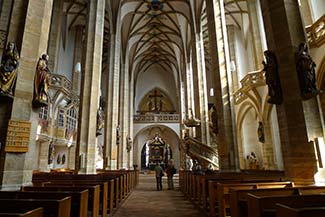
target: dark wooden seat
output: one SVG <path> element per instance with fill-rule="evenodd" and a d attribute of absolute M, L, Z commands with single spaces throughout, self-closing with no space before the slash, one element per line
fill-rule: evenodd
<path fill-rule="evenodd" d="M 84 189 L 82 189 L 78 191 L 67 191 L 70 189 L 66 189 L 68 190 L 64 192 L 60 192 L 48 191 L 48 190 L 40 192 L 41 191 L 30 191 L 26 192 L 20 191 L 0 191 L 0 198 L 3 199 L 61 199 L 67 197 L 71 197 L 71 216 L 74 216 L 87 217 L 88 199 L 88 190 Z"/>
<path fill-rule="evenodd" d="M 48 194 L 47 193 L 60 195 L 63 194 L 67 195 L 72 197 L 72 203 L 71 214 L 76 212 L 79 211 L 81 216 L 87 216 L 88 210 L 91 211 L 93 217 L 98 217 L 98 213 L 99 211 L 98 207 L 99 195 L 99 187 L 98 185 L 95 191 L 92 187 L 87 188 L 87 187 L 59 186 L 50 186 L 40 187 L 26 186 L 21 189 L 24 193 Z"/>
<path fill-rule="evenodd" d="M 279 196 L 257 196 L 252 194 L 248 194 L 248 216 L 253 217 L 260 217 L 265 216 L 276 217 L 276 204 L 282 204 L 287 206 L 300 208 L 307 207 L 323 207 L 325 204 L 325 194 L 313 195 L 301 195 Z"/>
<path fill-rule="evenodd" d="M 17 207 L 15 211 L 11 213 L 6 210 L 5 208 L 1 209 L 0 216 L 1 217 L 43 217 L 43 208 L 39 207 L 40 208 L 30 209 L 31 210 L 22 209 L 19 207 Z"/>
<path fill-rule="evenodd" d="M 99 206 L 98 208 L 101 213 L 102 216 L 105 216 L 107 213 L 108 205 L 108 197 L 109 193 L 108 182 L 100 181 L 77 180 L 71 180 L 65 181 L 61 180 L 57 181 L 56 180 L 52 180 L 52 181 L 44 183 L 43 186 L 48 187 L 53 186 L 72 187 L 83 187 L 87 188 L 90 186 L 95 186 L 99 185 Z M 94 193 L 97 194 L 97 192 Z M 94 210 L 94 205 L 93 208 Z"/>
<path fill-rule="evenodd" d="M 321 207 L 299 207 L 301 208 L 292 207 L 281 204 L 276 204 L 276 216 L 279 217 L 320 217 L 325 216 L 325 204 Z"/>
<path fill-rule="evenodd" d="M 9 213 L 13 213 L 16 211 L 18 206 L 21 209 L 29 210 L 41 207 L 43 207 L 43 216 L 46 217 L 70 217 L 71 205 L 71 197 L 64 197 L 66 198 L 58 199 L 59 200 L 51 199 L 0 199 L 0 210 L 2 211 L 6 210 L 5 212 Z"/>
<path fill-rule="evenodd" d="M 247 194 L 249 193 L 253 194 L 257 196 L 265 196 L 272 195 L 270 196 L 283 195 L 307 195 L 325 193 L 325 187 L 313 186 L 304 186 L 300 187 L 287 188 L 265 189 L 250 189 L 246 190 L 233 188 L 230 189 L 230 212 L 232 217 L 241 217 L 248 216 L 247 199 Z"/>
<path fill-rule="evenodd" d="M 257 182 L 247 183 L 249 182 L 243 183 L 222 183 L 215 181 L 209 181 L 210 209 L 210 215 L 211 217 L 216 215 L 215 207 L 216 201 L 218 205 L 218 212 L 220 217 L 225 217 L 226 215 L 226 209 L 231 207 L 230 206 L 230 196 L 229 192 L 230 188 L 245 189 L 269 188 L 279 188 L 292 187 L 294 183 L 290 182 Z"/>

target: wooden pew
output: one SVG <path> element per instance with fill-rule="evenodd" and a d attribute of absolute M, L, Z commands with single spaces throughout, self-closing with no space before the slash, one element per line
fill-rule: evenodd
<path fill-rule="evenodd" d="M 209 199 L 210 197 L 208 188 L 209 184 L 209 181 L 226 182 L 234 183 L 251 182 L 281 181 L 284 176 L 284 171 L 273 171 L 269 170 L 257 171 L 244 170 L 240 172 L 226 172 L 214 171 L 207 173 L 203 174 L 190 171 L 181 170 L 179 173 L 180 185 L 180 190 L 192 201 L 199 206 L 203 206 L 203 210 L 208 210 L 209 206 Z"/>
<path fill-rule="evenodd" d="M 248 194 L 248 216 L 251 217 L 263 217 L 261 216 L 276 217 L 276 204 L 282 204 L 287 206 L 298 207 L 323 207 L 325 203 L 325 195 L 306 195 L 276 196 L 257 196 L 252 194 Z"/>
<path fill-rule="evenodd" d="M 70 217 L 71 201 L 71 197 L 64 197 L 66 198 L 58 199 L 59 200 L 51 199 L 0 199 L 0 210 L 6 210 L 6 212 L 10 212 L 12 213 L 16 211 L 18 206 L 20 210 L 21 209 L 33 209 L 41 207 L 43 207 L 43 216 L 46 217 Z"/>
<path fill-rule="evenodd" d="M 117 205 L 123 198 L 123 190 L 124 192 L 123 183 L 123 174 L 121 173 L 114 173 L 88 174 L 84 174 L 74 175 L 55 173 L 54 174 L 48 173 L 36 173 L 38 174 L 33 174 L 33 184 L 35 184 L 49 181 L 54 180 L 59 181 L 57 180 L 62 180 L 66 181 L 71 180 L 76 181 L 74 180 L 101 181 L 109 181 L 110 179 L 114 179 L 116 192 L 116 198 L 118 202 Z"/>
<path fill-rule="evenodd" d="M 70 180 L 74 183 L 76 180 L 80 180 L 95 181 L 93 182 L 100 181 L 109 181 L 111 185 L 111 179 L 114 183 L 114 186 L 110 186 L 110 190 L 114 188 L 114 191 L 110 191 L 110 195 L 109 193 L 107 197 L 109 202 L 108 209 L 110 214 L 113 209 L 112 207 L 118 208 L 120 204 L 124 201 L 130 191 L 129 189 L 133 189 L 138 182 L 138 171 L 128 171 L 124 170 L 118 171 L 108 171 L 104 170 L 97 174 L 82 174 L 78 175 L 74 174 L 58 173 L 60 172 L 54 173 L 47 173 L 41 172 L 33 174 L 33 185 L 41 185 L 52 180 L 59 181 L 57 180 L 66 181 Z M 133 182 L 132 186 L 128 185 Z M 114 200 L 111 199 L 113 194 Z M 128 177 L 132 177 L 131 181 Z"/>
<path fill-rule="evenodd" d="M 32 192 L 10 191 L 0 191 L 0 199 L 57 199 L 55 200 L 60 199 L 71 196 L 71 216 L 74 216 L 87 217 L 88 199 L 88 190 L 82 190 L 84 191 L 72 192 L 50 192 L 52 191 L 46 192 Z"/>
<path fill-rule="evenodd" d="M 43 217 L 43 208 L 41 208 L 41 207 L 30 210 L 22 209 L 19 207 L 17 207 L 15 211 L 11 213 L 10 212 L 6 213 L 7 212 L 5 208 L 1 209 L 0 216 L 1 217 Z M 11 211 L 13 210 L 9 210 L 7 211 Z"/>
<path fill-rule="evenodd" d="M 325 205 L 322 207 L 308 207 L 296 208 L 288 206 L 281 204 L 276 204 L 276 216 L 279 217 L 318 217 L 325 216 Z"/>
<path fill-rule="evenodd" d="M 230 190 L 230 212 L 232 217 L 240 217 L 247 216 L 247 194 L 249 193 L 253 194 L 257 196 L 265 196 L 270 195 L 274 196 L 279 195 L 307 195 L 325 193 L 325 187 L 313 186 L 304 186 L 302 187 L 285 188 L 267 189 L 251 189 L 247 190 L 232 188 Z"/>
<path fill-rule="evenodd" d="M 45 193 L 51 192 L 55 194 L 64 194 L 71 195 L 72 197 L 72 205 L 78 206 L 78 198 L 75 198 L 77 193 L 82 192 L 87 192 L 87 197 L 83 197 L 82 206 L 82 213 L 84 213 L 87 215 L 89 209 L 91 211 L 92 217 L 98 217 L 99 209 L 99 186 L 84 186 L 80 187 L 70 186 L 45 186 L 41 187 L 29 186 L 25 186 L 21 188 L 22 193 L 23 192 L 30 192 Z"/>
<path fill-rule="evenodd" d="M 230 208 L 230 197 L 229 192 L 230 188 L 245 189 L 269 188 L 277 188 L 292 187 L 293 183 L 291 182 L 270 182 L 236 183 L 222 183 L 215 181 L 211 181 L 210 179 L 209 184 L 209 192 L 210 198 L 209 196 L 210 210 L 210 216 L 213 217 L 216 215 L 215 206 L 216 202 L 218 202 L 218 209 L 219 217 L 225 217 L 226 215 L 226 208 Z"/>
<path fill-rule="evenodd" d="M 92 181 L 82 181 L 78 180 L 74 181 L 69 180 L 67 181 L 60 180 L 58 181 L 54 180 L 49 182 L 47 182 L 42 185 L 45 187 L 67 187 L 67 189 L 70 187 L 75 187 L 75 189 L 81 188 L 85 188 L 89 190 L 89 210 L 93 213 L 93 217 L 98 216 L 98 212 L 101 211 L 101 215 L 105 216 L 107 214 L 108 192 L 108 182 Z"/>

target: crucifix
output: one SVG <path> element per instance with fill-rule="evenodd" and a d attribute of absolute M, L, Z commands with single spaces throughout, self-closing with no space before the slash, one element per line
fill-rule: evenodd
<path fill-rule="evenodd" d="M 153 95 L 149 95 L 150 100 L 149 105 L 149 111 L 153 111 L 157 112 L 162 111 L 162 102 L 161 97 L 162 99 L 163 95 L 159 94 L 157 90 L 155 88 Z M 154 105 L 152 108 L 152 100 L 151 100 L 153 97 Z M 158 98 L 159 100 L 159 106 L 158 103 Z"/>

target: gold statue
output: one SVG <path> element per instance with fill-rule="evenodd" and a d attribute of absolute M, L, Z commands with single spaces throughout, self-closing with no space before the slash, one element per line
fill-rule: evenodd
<path fill-rule="evenodd" d="M 49 57 L 47 54 L 43 54 L 39 60 L 37 64 L 34 81 L 34 87 L 33 106 L 36 107 L 43 107 L 48 105 L 48 92 L 50 71 L 48 67 L 48 61 Z"/>
<path fill-rule="evenodd" d="M 11 42 L 9 42 L 2 58 L 1 64 L 0 67 L 0 95 L 11 97 L 13 97 L 13 93 L 16 80 L 19 63 L 18 61 L 19 59 L 19 55 L 15 43 Z"/>

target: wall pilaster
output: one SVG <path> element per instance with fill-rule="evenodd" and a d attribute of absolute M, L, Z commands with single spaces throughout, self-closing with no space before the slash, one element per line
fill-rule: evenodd
<path fill-rule="evenodd" d="M 97 147 L 96 129 L 97 111 L 99 106 L 100 88 L 102 61 L 102 53 L 104 32 L 105 10 L 105 0 L 100 0 L 96 1 L 90 1 L 89 5 L 87 29 L 86 31 L 87 35 L 85 51 L 84 74 L 82 81 L 80 110 L 78 127 L 79 125 L 78 138 L 79 154 L 85 154 L 85 168 L 81 168 L 81 172 L 92 173 L 96 173 L 96 161 L 95 163 Z"/>
<path fill-rule="evenodd" d="M 1 160 L 0 177 L 2 185 L 2 189 L 11 189 L 18 188 L 23 184 L 31 183 L 32 177 L 32 170 L 37 168 L 37 156 L 39 148 L 36 142 L 36 132 L 38 121 L 38 109 L 32 109 L 32 99 L 33 93 L 35 68 L 39 57 L 42 53 L 46 53 L 50 24 L 53 0 L 40 0 L 20 1 L 18 0 L 14 2 L 13 10 L 10 22 L 10 33 L 8 36 L 8 40 L 16 42 L 20 51 L 20 65 L 16 84 L 15 97 L 13 101 L 8 105 L 11 109 L 11 117 L 5 117 L 14 120 L 29 121 L 31 123 L 30 139 L 27 153 L 4 153 L 2 148 Z M 7 124 L 8 119 L 1 119 Z"/>
<path fill-rule="evenodd" d="M 278 62 L 279 74 L 282 87 L 286 87 L 283 91 L 283 103 L 277 106 L 277 111 L 284 166 L 285 174 L 287 178 L 298 182 L 313 182 L 316 171 L 316 162 L 314 146 L 312 142 L 308 142 L 308 136 L 304 113 L 303 103 L 300 94 L 299 82 L 297 74 L 295 55 L 298 50 L 298 45 L 306 39 L 299 9 L 298 1 L 294 0 L 281 0 L 275 1 L 261 0 L 261 4 L 268 48 L 276 54 Z"/>
<path fill-rule="evenodd" d="M 218 126 L 219 132 L 217 136 L 218 143 L 219 167 L 222 170 L 226 170 L 235 168 L 236 160 L 237 151 L 235 150 L 233 126 L 233 112 L 231 108 L 231 88 L 231 80 L 228 76 L 230 70 L 229 65 L 230 60 L 228 50 L 228 44 L 226 36 L 226 32 L 225 19 L 222 15 L 223 9 L 223 4 L 218 0 L 206 0 L 208 21 L 210 53 L 216 55 L 211 55 L 211 63 L 213 74 L 213 78 L 212 78 L 216 88 L 214 92 L 215 96 L 216 106 L 218 118 Z"/>

